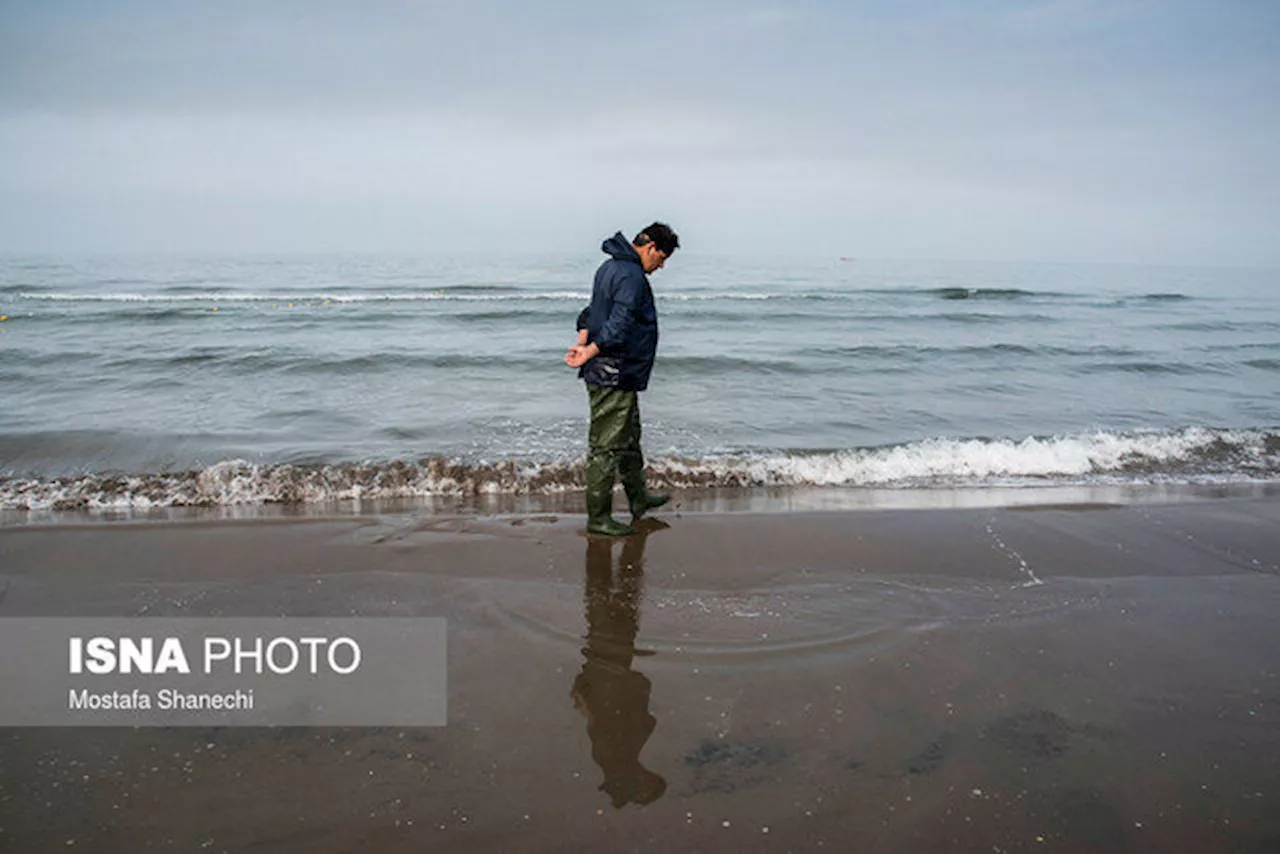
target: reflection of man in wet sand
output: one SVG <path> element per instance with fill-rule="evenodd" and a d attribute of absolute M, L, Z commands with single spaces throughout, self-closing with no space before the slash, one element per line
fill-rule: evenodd
<path fill-rule="evenodd" d="M 612 565 L 613 540 L 587 538 L 585 601 L 588 627 L 582 672 L 576 677 L 571 693 L 576 709 L 586 717 L 593 758 L 606 776 L 600 788 L 609 795 L 616 809 L 630 803 L 645 805 L 659 799 L 667 789 L 665 779 L 640 765 L 639 754 L 657 724 L 649 709 L 651 682 L 646 676 L 631 669 L 633 656 L 653 653 L 635 649 L 643 571 L 643 552 L 647 534 L 668 526 L 656 520 L 646 520 L 638 525 L 639 533 L 623 542 L 616 574 Z"/>

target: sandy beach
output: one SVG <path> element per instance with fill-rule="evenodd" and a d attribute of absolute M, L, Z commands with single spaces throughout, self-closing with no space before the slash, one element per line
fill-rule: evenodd
<path fill-rule="evenodd" d="M 683 505 L 622 542 L 585 538 L 580 514 L 440 515 L 408 510 L 377 515 L 231 521 L 54 523 L 0 528 L 0 616 L 431 616 L 449 619 L 449 724 L 421 729 L 0 729 L 0 851 L 726 851 L 1280 851 L 1280 657 L 1280 498 L 1261 495 L 1174 503 L 1046 501 L 1031 506 L 713 513 L 774 502 Z"/>

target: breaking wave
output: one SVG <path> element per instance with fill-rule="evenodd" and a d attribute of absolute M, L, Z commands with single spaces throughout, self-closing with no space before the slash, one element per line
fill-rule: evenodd
<path fill-rule="evenodd" d="M 548 300 L 590 300 L 590 293 L 586 291 L 566 291 L 510 293 L 504 288 L 492 288 L 496 293 L 484 293 L 471 289 L 444 289 L 416 292 L 369 293 L 313 292 L 246 293 L 242 292 L 142 293 L 129 292 L 91 293 L 56 293 L 22 292 L 17 295 L 24 300 L 65 303 L 221 304 L 244 303 L 296 304 L 301 303 L 374 303 L 442 301 L 474 302 Z"/>
<path fill-rule="evenodd" d="M 928 292 L 947 300 L 986 299 L 1009 300 L 1040 296 L 1067 296 L 1063 294 L 1051 293 L 1037 293 L 1020 289 L 945 287 L 943 287 L 931 290 Z"/>
<path fill-rule="evenodd" d="M 771 486 L 913 488 L 1091 484 L 1190 483 L 1280 479 L 1280 429 L 1216 429 L 1196 427 L 1164 432 L 1102 432 L 1021 439 L 938 438 L 891 446 L 804 452 L 746 452 L 687 459 L 665 456 L 650 460 L 650 484 L 657 488 L 767 487 Z M 432 457 L 419 460 L 297 465 L 224 461 L 199 471 L 140 474 L 101 474 L 49 479 L 0 478 L 0 509 L 109 509 L 309 503 L 490 494 L 545 494 L 581 490 L 584 472 L 582 462 L 509 460 L 494 463 Z"/>
<path fill-rule="evenodd" d="M 447 286 L 433 289 L 360 292 L 337 290 L 285 290 L 266 292 L 226 291 L 192 288 L 169 288 L 159 291 L 68 292 L 23 285 L 9 287 L 1 291 L 18 299 L 35 302 L 75 304 L 175 305 L 184 306 L 247 304 L 360 304 L 446 302 L 479 303 L 590 300 L 590 290 L 532 290 L 500 285 Z M 693 302 L 798 302 L 802 303 L 859 302 L 869 296 L 882 296 L 939 298 L 946 301 L 963 300 L 1004 301 L 1032 299 L 1078 299 L 1084 295 L 994 288 L 964 288 L 836 289 L 816 287 L 807 289 L 690 291 L 682 292 L 659 290 L 654 297 L 660 302 L 678 303 Z"/>

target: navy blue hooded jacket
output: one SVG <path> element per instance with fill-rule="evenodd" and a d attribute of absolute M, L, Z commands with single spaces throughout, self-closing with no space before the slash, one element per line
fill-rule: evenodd
<path fill-rule="evenodd" d="M 656 353 L 658 338 L 658 325 L 653 294 L 638 254 L 622 232 L 602 242 L 602 250 L 611 256 L 596 272 L 591 303 L 579 316 L 578 329 L 588 329 L 587 344 L 596 343 L 601 353 L 584 364 L 578 373 L 588 384 L 634 391 L 646 390 Z"/>

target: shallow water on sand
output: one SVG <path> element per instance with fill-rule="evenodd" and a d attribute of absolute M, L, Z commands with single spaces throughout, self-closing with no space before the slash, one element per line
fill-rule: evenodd
<path fill-rule="evenodd" d="M 1264 499 L 1153 505 L 669 517 L 620 542 L 580 537 L 580 520 L 549 515 L 504 517 L 394 515 L 290 524 L 90 525 L 0 529 L 5 584 L 0 614 L 426 615 L 449 618 L 450 724 L 438 729 L 13 730 L 0 734 L 0 846 L 32 851 L 67 845 L 137 849 L 166 840 L 181 848 L 411 851 L 434 845 L 492 850 L 1000 850 L 1265 851 L 1280 837 L 1271 802 L 1280 788 L 1280 688 L 1274 654 L 1280 598 L 1280 504 Z"/>

